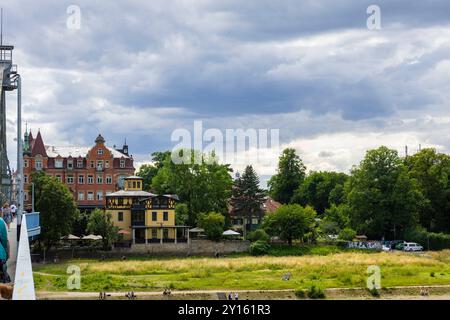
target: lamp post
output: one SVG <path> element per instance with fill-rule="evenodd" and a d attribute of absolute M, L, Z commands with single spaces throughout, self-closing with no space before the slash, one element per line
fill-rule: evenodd
<path fill-rule="evenodd" d="M 32 185 L 32 211 L 34 214 L 35 210 L 35 187 L 34 182 L 30 185 Z"/>
<path fill-rule="evenodd" d="M 19 242 L 23 211 L 24 201 L 23 196 L 24 198 L 23 165 L 23 156 L 22 133 L 22 105 L 21 80 L 21 76 L 17 73 L 16 78 L 18 91 L 17 92 L 18 96 L 17 97 L 17 190 L 17 240 Z"/>

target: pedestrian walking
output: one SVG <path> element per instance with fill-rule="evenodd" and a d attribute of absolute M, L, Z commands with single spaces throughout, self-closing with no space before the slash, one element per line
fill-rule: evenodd
<path fill-rule="evenodd" d="M 16 217 L 17 208 L 15 204 L 13 203 L 10 207 L 11 212 L 13 219 Z"/>
<path fill-rule="evenodd" d="M 8 230 L 9 232 L 10 230 L 10 225 L 12 221 L 12 215 L 10 207 L 8 203 L 5 203 L 2 210 L 3 214 L 3 219 L 7 226 Z"/>
<path fill-rule="evenodd" d="M 233 300 L 233 294 L 231 291 L 228 296 L 228 300 Z"/>
<path fill-rule="evenodd" d="M 235 300 L 239 300 L 239 296 L 237 292 L 235 294 Z"/>

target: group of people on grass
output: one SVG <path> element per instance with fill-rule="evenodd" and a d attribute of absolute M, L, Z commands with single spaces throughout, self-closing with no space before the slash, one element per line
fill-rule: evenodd
<path fill-rule="evenodd" d="M 14 204 L 10 206 L 7 202 L 2 207 L 0 211 L 0 283 L 10 283 L 11 281 L 10 277 L 7 271 L 7 262 L 9 258 L 10 252 L 8 237 L 8 232 L 10 232 L 10 225 L 13 220 L 16 213 L 17 208 Z"/>

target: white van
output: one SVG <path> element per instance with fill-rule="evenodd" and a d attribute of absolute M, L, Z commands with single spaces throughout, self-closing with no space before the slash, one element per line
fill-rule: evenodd
<path fill-rule="evenodd" d="M 416 243 L 410 242 L 406 242 L 404 245 L 403 250 L 406 251 L 423 251 L 423 247 Z"/>

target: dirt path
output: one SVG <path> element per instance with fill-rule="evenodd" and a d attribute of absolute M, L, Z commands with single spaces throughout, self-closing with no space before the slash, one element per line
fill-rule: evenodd
<path fill-rule="evenodd" d="M 419 286 L 397 287 L 388 288 L 380 290 L 380 297 L 372 297 L 365 288 L 333 288 L 324 290 L 328 299 L 351 300 L 373 299 L 402 300 L 450 300 L 450 284 L 443 286 Z M 281 299 L 285 300 L 296 299 L 294 290 L 288 289 L 282 290 L 199 290 L 173 291 L 170 297 L 163 295 L 161 291 L 145 292 L 134 292 L 138 299 L 143 300 L 218 300 L 222 297 L 226 297 L 230 291 L 239 293 L 239 297 L 243 300 L 247 299 L 251 300 L 262 299 L 274 300 Z M 52 300 L 69 299 L 73 300 L 85 299 L 89 300 L 98 299 L 100 293 L 94 292 L 57 292 L 39 291 L 37 293 L 38 299 L 47 299 Z M 125 299 L 126 292 L 112 292 L 108 293 L 108 299 Z M 428 295 L 423 297 L 420 293 L 423 290 L 427 291 Z"/>

